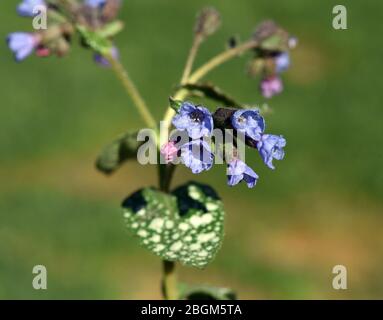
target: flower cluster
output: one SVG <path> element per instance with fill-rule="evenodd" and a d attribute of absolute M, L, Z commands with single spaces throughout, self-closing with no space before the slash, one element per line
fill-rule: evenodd
<path fill-rule="evenodd" d="M 283 83 L 279 75 L 288 69 L 290 65 L 290 59 L 289 50 L 295 47 L 297 42 L 296 38 L 292 37 L 284 30 L 278 26 L 272 21 L 265 21 L 257 28 L 253 36 L 255 41 L 259 42 L 259 46 L 255 50 L 255 56 L 249 66 L 249 75 L 256 76 L 260 75 L 261 79 L 260 84 L 260 89 L 262 94 L 266 99 L 283 92 Z"/>
<path fill-rule="evenodd" d="M 213 129 L 218 122 L 215 116 L 217 112 L 212 115 L 208 109 L 204 107 L 195 105 L 189 102 L 183 102 L 180 106 L 178 112 L 174 117 L 172 123 L 178 131 L 186 132 L 188 136 L 188 141 L 179 145 L 174 141 L 170 141 L 161 148 L 161 153 L 167 162 L 171 162 L 179 155 L 186 166 L 191 169 L 193 173 L 199 173 L 211 168 L 215 157 L 212 151 L 211 146 L 206 140 L 212 136 Z M 264 162 L 269 168 L 274 169 L 273 159 L 282 160 L 284 156 L 283 148 L 286 146 L 286 140 L 281 136 L 265 134 L 265 121 L 257 109 L 242 109 L 238 110 L 230 109 L 222 109 L 226 115 L 225 127 L 219 126 L 222 129 L 231 129 L 244 135 L 248 145 L 257 149 Z M 232 156 L 225 160 L 227 164 L 227 179 L 228 185 L 233 186 L 242 181 L 244 181 L 250 189 L 255 186 L 259 176 L 234 153 Z"/>
<path fill-rule="evenodd" d="M 52 0 L 48 1 L 44 0 L 23 0 L 17 7 L 18 14 L 23 17 L 35 18 L 39 21 L 46 19 L 46 26 L 32 32 L 13 32 L 8 35 L 7 39 L 8 47 L 13 53 L 16 61 L 20 62 L 29 56 L 34 53 L 40 57 L 45 57 L 53 55 L 62 56 L 66 55 L 70 49 L 71 40 L 76 30 L 81 26 L 91 31 L 95 31 L 100 30 L 109 36 L 105 30 L 110 22 L 115 18 L 119 8 L 120 0 L 78 0 L 64 1 Z M 94 58 L 96 62 L 102 65 L 109 65 L 96 51 Z M 112 55 L 117 58 L 119 53 L 115 47 L 112 51 Z M 86 41 L 82 41 L 82 44 L 87 47 Z M 115 35 L 109 29 L 110 36 Z M 37 19 L 37 15 L 42 16 Z"/>

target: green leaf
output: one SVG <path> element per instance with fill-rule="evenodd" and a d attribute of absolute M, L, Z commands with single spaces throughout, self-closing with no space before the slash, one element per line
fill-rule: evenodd
<path fill-rule="evenodd" d="M 237 108 L 241 108 L 242 104 L 238 102 L 234 99 L 229 96 L 225 93 L 219 88 L 218 87 L 208 83 L 198 83 L 194 84 L 186 84 L 180 87 L 186 89 L 192 92 L 196 92 L 201 96 L 214 100 L 221 103 L 225 106 Z"/>
<path fill-rule="evenodd" d="M 261 48 L 266 50 L 275 51 L 286 51 L 289 49 L 288 44 L 288 40 L 284 34 L 282 33 L 278 33 L 264 40 L 261 44 Z"/>
<path fill-rule="evenodd" d="M 106 174 L 110 174 L 112 173 L 125 162 L 130 159 L 136 159 L 137 151 L 140 146 L 145 142 L 143 141 L 137 141 L 137 131 L 132 133 L 127 133 L 121 136 L 103 148 L 101 152 L 96 161 L 96 165 L 97 169 Z"/>
<path fill-rule="evenodd" d="M 224 214 L 222 202 L 211 187 L 197 183 L 191 182 L 178 188 L 169 194 L 150 188 L 141 189 L 126 199 L 123 203 L 125 221 L 129 231 L 140 240 L 140 244 L 165 260 L 178 261 L 185 265 L 203 268 L 212 260 L 220 247 L 223 239 L 223 228 Z"/>
<path fill-rule="evenodd" d="M 97 32 L 89 30 L 85 27 L 81 25 L 77 25 L 76 27 L 79 32 L 85 41 L 87 45 L 89 45 L 92 49 L 101 54 L 108 54 L 112 48 L 112 43 L 106 38 Z"/>
<path fill-rule="evenodd" d="M 169 100 L 170 106 L 174 111 L 178 113 L 179 110 L 182 104 L 182 101 L 178 100 L 175 100 L 171 97 L 169 97 Z"/>
<path fill-rule="evenodd" d="M 287 51 L 289 48 L 288 44 L 289 36 L 288 32 L 282 28 L 273 21 L 267 20 L 260 23 L 255 32 L 254 36 L 255 40 L 259 42 L 259 47 L 264 50 L 275 51 Z"/>
<path fill-rule="evenodd" d="M 236 293 L 232 289 L 226 288 L 215 287 L 204 285 L 198 285 L 190 286 L 182 283 L 179 285 L 180 299 L 191 300 L 236 300 Z"/>
<path fill-rule="evenodd" d="M 124 23 L 121 21 L 114 21 L 112 22 L 111 22 L 102 27 L 98 32 L 98 33 L 101 37 L 106 38 L 112 37 L 114 36 L 123 30 L 124 26 Z"/>

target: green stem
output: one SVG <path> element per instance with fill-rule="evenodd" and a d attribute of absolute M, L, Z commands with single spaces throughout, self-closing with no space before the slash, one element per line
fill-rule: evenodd
<path fill-rule="evenodd" d="M 196 82 L 202 78 L 208 73 L 220 65 L 229 60 L 237 56 L 250 49 L 257 47 L 258 43 L 254 40 L 249 41 L 244 43 L 238 46 L 231 49 L 225 51 L 218 55 L 214 57 L 194 72 L 189 78 L 188 82 L 192 83 Z"/>
<path fill-rule="evenodd" d="M 199 48 L 201 44 L 203 39 L 201 35 L 197 34 L 194 38 L 193 44 L 190 50 L 188 58 L 186 63 L 181 81 L 181 85 L 187 83 L 193 66 L 193 64 Z"/>
<path fill-rule="evenodd" d="M 170 300 L 176 300 L 179 298 L 178 293 L 177 284 L 177 280 L 175 270 L 175 266 L 176 266 L 175 262 L 163 260 L 163 271 L 164 275 L 163 282 L 163 291 L 165 299 Z"/>
<path fill-rule="evenodd" d="M 124 68 L 121 63 L 110 54 L 104 54 L 105 58 L 109 61 L 113 71 L 121 82 L 125 90 L 131 98 L 136 108 L 148 127 L 152 128 L 156 128 L 156 123 L 145 102 L 141 96 L 135 85 Z"/>

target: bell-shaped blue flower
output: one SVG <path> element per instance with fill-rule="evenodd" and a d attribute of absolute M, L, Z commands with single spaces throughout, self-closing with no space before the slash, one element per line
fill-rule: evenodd
<path fill-rule="evenodd" d="M 238 184 L 238 183 L 242 181 L 246 182 L 248 188 L 253 188 L 256 184 L 258 179 L 258 175 L 248 166 L 242 161 L 238 159 L 235 159 L 230 162 L 229 163 L 227 167 L 227 177 L 228 177 L 227 181 L 229 186 L 233 186 Z"/>
<path fill-rule="evenodd" d="M 181 157 L 182 161 L 186 167 L 190 168 L 195 175 L 211 168 L 213 164 L 214 156 L 211 151 L 210 145 L 201 139 L 197 139 L 199 140 L 194 140 L 181 146 Z"/>
<path fill-rule="evenodd" d="M 100 8 L 104 6 L 106 2 L 106 0 L 85 0 L 85 5 L 86 5 L 93 8 Z"/>
<path fill-rule="evenodd" d="M 38 44 L 37 36 L 35 34 L 22 32 L 15 32 L 8 35 L 7 40 L 8 45 L 11 51 L 13 51 L 16 61 L 20 61 L 24 59 L 32 53 Z"/>
<path fill-rule="evenodd" d="M 172 123 L 177 129 L 182 131 L 185 130 L 187 131 L 189 136 L 193 139 L 198 139 L 204 136 L 210 136 L 213 129 L 213 120 L 212 116 L 210 112 L 206 107 L 196 106 L 189 102 L 183 102 L 177 114 L 173 118 Z"/>
<path fill-rule="evenodd" d="M 284 151 L 283 149 L 286 145 L 286 140 L 281 136 L 274 135 L 268 134 L 263 134 L 260 140 L 257 144 L 257 148 L 265 164 L 271 169 L 275 169 L 275 168 L 272 162 L 274 160 L 272 159 L 281 160 L 284 158 Z"/>
<path fill-rule="evenodd" d="M 247 136 L 257 141 L 261 138 L 261 134 L 265 131 L 265 123 L 264 119 L 260 114 L 258 110 L 254 109 L 245 109 L 243 110 L 238 110 L 233 114 L 231 119 L 233 127 L 237 130 L 244 133 Z"/>
<path fill-rule="evenodd" d="M 288 52 L 283 52 L 279 54 L 274 58 L 276 71 L 278 73 L 280 73 L 287 70 L 289 68 L 290 64 L 290 57 Z"/>
<path fill-rule="evenodd" d="M 25 17 L 34 17 L 39 12 L 34 12 L 34 9 L 38 6 L 45 6 L 46 4 L 44 0 L 24 0 L 18 5 L 17 10 L 18 14 Z"/>

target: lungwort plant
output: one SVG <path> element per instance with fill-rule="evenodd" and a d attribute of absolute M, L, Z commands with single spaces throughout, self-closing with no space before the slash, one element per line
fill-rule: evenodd
<path fill-rule="evenodd" d="M 211 169 L 214 164 L 225 164 L 228 185 L 234 186 L 243 181 L 251 189 L 257 184 L 259 176 L 245 161 L 244 150 L 253 150 L 259 153 L 261 159 L 269 168 L 275 169 L 273 160 L 283 160 L 286 141 L 283 136 L 267 133 L 265 120 L 263 116 L 265 109 L 237 102 L 214 84 L 204 82 L 205 77 L 212 71 L 226 62 L 249 52 L 248 74 L 259 79 L 259 90 L 266 99 L 282 92 L 283 86 L 280 76 L 290 65 L 289 50 L 296 45 L 296 40 L 273 21 L 261 22 L 247 41 L 241 42 L 230 38 L 225 50 L 197 68 L 193 68 L 193 63 L 200 47 L 216 32 L 222 22 L 219 13 L 213 8 L 205 8 L 198 14 L 195 25 L 193 42 L 179 83 L 171 93 L 162 120 L 157 122 L 126 70 L 119 61 L 119 50 L 113 39 L 115 35 L 123 30 L 124 23 L 116 18 L 121 5 L 120 0 L 24 0 L 17 7 L 18 15 L 34 19 L 47 19 L 47 27 L 31 32 L 12 32 L 7 39 L 8 45 L 18 62 L 35 53 L 37 57 L 63 56 L 69 53 L 73 40 L 78 39 L 81 46 L 93 52 L 95 63 L 112 69 L 147 126 L 144 131 L 137 128 L 119 137 L 103 148 L 96 162 L 97 169 L 106 174 L 114 173 L 127 160 L 136 160 L 142 163 L 155 163 L 158 167 L 158 187 L 144 187 L 123 200 L 122 209 L 126 225 L 131 235 L 137 238 L 141 245 L 163 260 L 163 294 L 166 299 L 191 299 L 198 298 L 221 299 L 235 299 L 233 292 L 227 289 L 202 286 L 193 287 L 177 283 L 175 269 L 176 261 L 191 267 L 204 268 L 213 260 L 223 241 L 225 212 L 223 202 L 211 186 L 192 182 L 170 189 L 172 178 L 177 165 L 183 164 L 195 174 Z M 197 97 L 215 100 L 218 107 L 213 111 L 192 101 Z M 149 148 L 150 161 L 146 161 L 145 155 Z"/>

